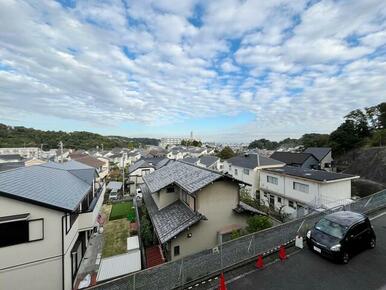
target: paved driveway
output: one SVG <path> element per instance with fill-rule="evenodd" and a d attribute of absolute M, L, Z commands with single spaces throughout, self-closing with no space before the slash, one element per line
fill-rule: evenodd
<path fill-rule="evenodd" d="M 256 270 L 242 278 L 235 280 L 227 285 L 228 290 L 243 289 L 292 289 L 296 290 L 305 289 L 324 289 L 328 290 L 359 289 L 386 289 L 386 215 L 371 220 L 377 236 L 377 245 L 375 249 L 371 250 L 367 250 L 353 257 L 347 265 L 336 264 L 313 253 L 306 248 L 293 255 L 286 262 L 278 262 L 268 266 L 262 270 Z"/>

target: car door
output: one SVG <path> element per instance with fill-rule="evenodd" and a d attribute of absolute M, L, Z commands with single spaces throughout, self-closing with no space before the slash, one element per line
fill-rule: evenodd
<path fill-rule="evenodd" d="M 349 237 L 350 242 L 351 246 L 351 250 L 352 252 L 356 252 L 363 248 L 366 244 L 368 241 L 368 236 L 367 238 L 368 232 L 368 228 L 365 222 L 366 221 L 361 221 L 353 226 L 350 230 Z"/>

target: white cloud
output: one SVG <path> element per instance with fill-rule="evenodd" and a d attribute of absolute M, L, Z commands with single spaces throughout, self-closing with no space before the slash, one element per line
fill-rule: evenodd
<path fill-rule="evenodd" d="M 354 3 L 343 1 L 320 1 L 307 7 L 305 1 L 280 0 L 268 1 L 240 1 L 234 0 L 212 1 L 80 1 L 74 8 L 61 6 L 58 2 L 45 0 L 36 2 L 7 0 L 0 2 L 0 102 L 2 119 L 5 112 L 16 115 L 31 113 L 101 124 L 108 120 L 112 123 L 140 123 L 160 126 L 180 121 L 211 116 L 233 116 L 245 112 L 254 113 L 256 121 L 224 132 L 223 136 L 233 136 L 245 140 L 257 135 L 276 138 L 314 131 L 327 132 L 335 128 L 345 114 L 354 108 L 372 105 L 386 99 L 385 41 L 386 37 L 386 7 L 382 0 L 358 1 Z M 197 6 L 201 9 L 202 17 L 198 26 L 192 20 L 197 14 Z"/>

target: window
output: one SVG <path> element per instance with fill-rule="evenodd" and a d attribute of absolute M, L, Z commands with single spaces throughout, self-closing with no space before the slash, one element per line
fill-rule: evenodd
<path fill-rule="evenodd" d="M 298 182 L 293 182 L 293 189 L 299 191 L 306 193 L 309 193 L 309 185 L 300 183 Z"/>
<path fill-rule="evenodd" d="M 282 198 L 281 197 L 277 197 L 278 204 L 279 203 L 283 202 L 282 201 Z"/>
<path fill-rule="evenodd" d="M 238 176 L 238 170 L 236 169 L 234 171 L 236 176 L 237 174 Z"/>
<path fill-rule="evenodd" d="M 243 172 L 245 175 L 249 175 L 249 169 L 244 168 L 243 171 Z"/>
<path fill-rule="evenodd" d="M 0 226 L 0 247 L 4 247 L 19 244 L 24 243 L 29 241 L 29 224 L 27 220 L 21 220 L 23 221 L 18 221 L 1 223 Z"/>
<path fill-rule="evenodd" d="M 295 208 L 293 209 L 297 209 L 296 208 L 295 202 L 294 202 L 290 200 L 289 201 L 288 203 L 289 207 Z"/>
<path fill-rule="evenodd" d="M 256 190 L 256 200 L 260 201 L 261 197 L 260 199 L 260 191 Z"/>
<path fill-rule="evenodd" d="M 142 176 L 146 176 L 146 175 L 150 174 L 150 169 L 145 169 L 143 170 L 142 171 Z"/>
<path fill-rule="evenodd" d="M 267 175 L 267 182 L 270 183 L 277 185 L 278 185 L 278 178 L 276 177 L 271 176 Z"/>
<path fill-rule="evenodd" d="M 267 198 L 268 197 L 267 193 L 264 193 L 264 197 Z"/>
<path fill-rule="evenodd" d="M 175 246 L 174 249 L 174 256 L 176 256 L 180 255 L 180 246 Z"/>
<path fill-rule="evenodd" d="M 167 189 L 167 193 L 174 193 L 174 186 L 168 186 Z"/>
<path fill-rule="evenodd" d="M 366 223 L 364 222 L 362 222 L 356 225 L 350 230 L 350 234 L 354 236 L 354 237 L 364 232 L 368 227 Z"/>

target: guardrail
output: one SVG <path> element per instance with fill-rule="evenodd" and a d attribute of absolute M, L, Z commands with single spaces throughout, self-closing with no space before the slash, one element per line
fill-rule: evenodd
<path fill-rule="evenodd" d="M 119 278 L 88 288 L 101 290 L 104 289 L 110 290 L 131 289 L 170 289 L 181 288 L 196 281 L 215 275 L 220 272 L 250 260 L 259 254 L 263 254 L 277 249 L 278 246 L 286 244 L 292 241 L 297 235 L 304 236 L 307 230 L 324 215 L 334 212 L 344 210 L 349 210 L 362 213 L 367 213 L 386 206 L 386 189 L 370 196 L 358 200 L 353 203 L 336 207 L 319 213 L 313 213 L 304 217 L 255 233 L 247 235 L 231 241 L 224 243 L 213 249 L 209 249 L 173 262 L 169 262 L 152 268 L 147 269 Z"/>

